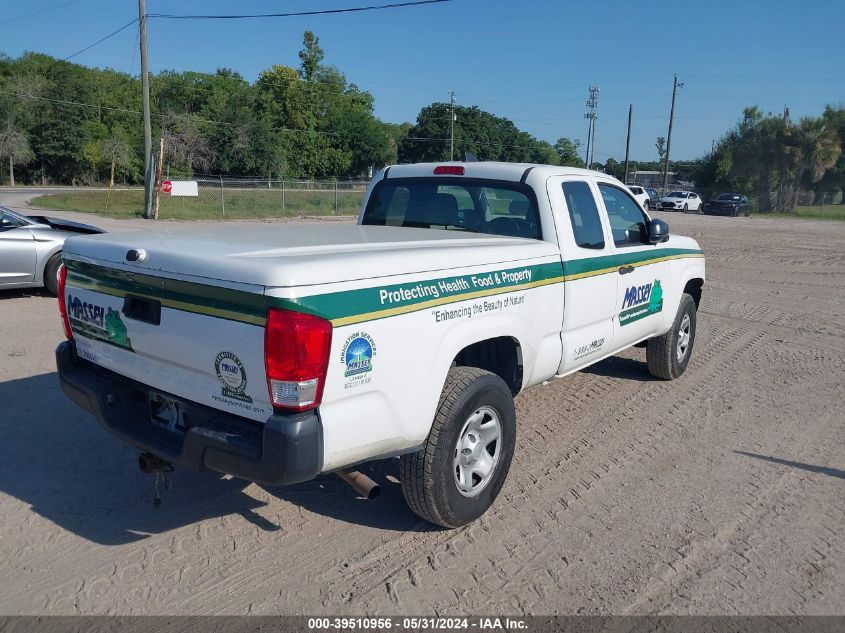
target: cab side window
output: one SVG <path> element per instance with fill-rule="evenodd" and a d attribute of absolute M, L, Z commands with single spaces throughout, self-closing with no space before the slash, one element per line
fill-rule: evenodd
<path fill-rule="evenodd" d="M 576 244 L 581 248 L 594 249 L 603 249 L 605 244 L 603 231 L 599 214 L 592 191 L 586 182 L 578 181 L 569 181 L 562 184 L 563 191 L 569 214 Z"/>
<path fill-rule="evenodd" d="M 615 245 L 620 246 L 627 246 L 640 245 L 648 243 L 647 236 L 648 219 L 636 201 L 618 187 L 599 182 L 598 186 L 602 196 L 608 216 Z"/>

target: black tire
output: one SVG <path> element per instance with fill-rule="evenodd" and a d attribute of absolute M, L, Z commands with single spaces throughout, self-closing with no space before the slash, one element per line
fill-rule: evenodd
<path fill-rule="evenodd" d="M 685 372 L 693 350 L 696 328 L 696 317 L 697 313 L 694 299 L 688 294 L 683 294 L 680 303 L 675 319 L 671 328 L 666 334 L 648 340 L 647 351 L 647 364 L 649 372 L 654 376 L 666 380 L 673 380 L 678 378 Z M 682 359 L 678 357 L 680 353 L 679 346 L 680 331 L 685 315 L 689 317 L 688 340 Z"/>
<path fill-rule="evenodd" d="M 506 478 L 514 452 L 516 432 L 516 417 L 511 390 L 501 378 L 487 371 L 470 367 L 454 367 L 449 371 L 440 399 L 431 430 L 423 448 L 418 452 L 401 456 L 401 486 L 406 502 L 417 515 L 429 522 L 447 528 L 454 528 L 470 523 L 486 512 L 495 500 Z M 474 496 L 465 496 L 460 491 L 456 480 L 454 463 L 459 439 L 469 418 L 482 407 L 492 408 L 499 417 L 501 446 L 497 446 L 498 456 L 486 482 Z"/>
<path fill-rule="evenodd" d="M 50 257 L 45 266 L 43 279 L 45 288 L 53 295 L 56 296 L 58 289 L 58 271 L 62 261 L 61 251 Z"/>
<path fill-rule="evenodd" d="M 683 207 L 683 211 L 685 214 L 688 210 L 688 205 L 686 204 L 685 203 Z"/>

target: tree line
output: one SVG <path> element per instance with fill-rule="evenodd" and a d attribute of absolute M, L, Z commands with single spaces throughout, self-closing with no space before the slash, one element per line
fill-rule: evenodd
<path fill-rule="evenodd" d="M 701 160 L 696 170 L 696 184 L 744 193 L 756 197 L 758 211 L 793 211 L 799 203 L 802 190 L 812 190 L 811 198 L 801 201 L 806 204 L 818 204 L 824 201 L 845 204 L 842 193 L 845 188 L 845 156 L 842 149 L 845 144 L 845 107 L 828 105 L 819 117 L 802 117 L 797 123 L 790 119 L 788 108 L 781 114 L 763 113 L 756 107 L 746 107 L 739 123 L 722 137 L 712 152 Z"/>
<path fill-rule="evenodd" d="M 389 124 L 374 117 L 374 96 L 353 83 L 335 66 L 323 64 L 324 53 L 315 34 L 305 31 L 298 68 L 276 64 L 262 71 L 252 84 L 232 69 L 219 69 L 215 74 L 165 71 L 151 76 L 151 103 L 154 139 L 164 139 L 164 163 L 167 173 L 177 177 L 199 173 L 298 178 L 353 178 L 369 176 L 372 169 L 400 161 L 440 160 L 448 157 L 449 105 L 436 103 L 422 109 L 416 124 Z M 39 184 L 90 184 L 114 181 L 136 184 L 143 182 L 143 151 L 140 78 L 112 70 L 89 68 L 32 52 L 13 58 L 0 54 L 0 159 L 4 160 L 3 181 Z M 461 158 L 469 150 L 482 160 L 561 162 L 553 146 L 517 129 L 512 122 L 475 108 L 458 107 L 455 145 Z"/>
<path fill-rule="evenodd" d="M 313 32 L 305 31 L 297 67 L 273 64 L 250 83 L 235 71 L 219 68 L 215 74 L 166 71 L 150 76 L 154 139 L 163 138 L 165 172 L 176 177 L 205 173 L 280 178 L 367 178 L 373 169 L 390 163 L 446 160 L 450 157 L 452 119 L 454 115 L 454 157 L 461 161 L 469 152 L 480 160 L 541 163 L 584 167 L 579 141 L 562 137 L 553 145 L 517 128 L 512 121 L 477 108 L 435 102 L 422 108 L 415 123 L 390 124 L 374 116 L 374 96 L 348 80 L 338 68 L 324 63 L 325 54 Z M 0 54 L 0 160 L 4 161 L 0 182 L 38 184 L 92 184 L 113 181 L 135 184 L 143 182 L 143 153 L 140 78 L 109 69 L 93 69 L 32 52 L 13 58 Z M 756 107 L 747 108 L 738 124 L 719 140 L 712 152 L 694 161 L 671 163 L 677 178 L 694 181 L 699 188 L 739 191 L 756 197 L 760 211 L 794 209 L 802 188 L 841 192 L 845 185 L 845 157 L 841 154 L 845 132 L 845 108 L 829 106 L 819 117 L 805 117 L 794 123 L 785 115 L 764 114 Z M 629 163 L 629 170 L 662 170 L 665 141 L 660 137 L 655 145 L 657 161 Z M 624 164 L 613 157 L 590 166 L 624 179 Z"/>

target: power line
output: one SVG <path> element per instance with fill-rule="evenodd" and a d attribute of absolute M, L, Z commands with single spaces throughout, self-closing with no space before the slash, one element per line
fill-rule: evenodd
<path fill-rule="evenodd" d="M 61 61 L 67 61 L 76 56 L 81 54 L 102 43 L 138 22 L 138 18 L 134 18 L 133 20 L 124 25 L 88 46 L 62 59 Z"/>
<path fill-rule="evenodd" d="M 0 93 L 11 95 L 24 99 L 29 99 L 61 105 L 81 107 L 130 114 L 141 115 L 142 111 L 138 110 L 99 105 L 81 102 L 34 96 L 3 89 L 0 89 Z M 175 115 L 171 113 L 154 113 L 150 115 L 162 119 L 173 115 L 177 118 L 189 118 L 195 122 L 225 126 L 242 127 L 246 124 L 206 119 L 193 114 L 181 115 Z M 338 136 L 340 133 L 282 127 L 269 127 L 271 131 L 302 133 L 330 136 Z"/>
<path fill-rule="evenodd" d="M 24 99 L 28 99 L 61 105 L 81 107 L 137 115 L 143 114 L 140 110 L 97 105 L 88 103 L 34 96 L 3 89 L 0 89 L 0 93 L 11 95 Z M 195 115 L 175 115 L 171 113 L 152 113 L 153 117 L 163 118 L 174 116 L 178 118 L 189 118 L 196 122 L 201 123 L 234 127 L 243 127 L 248 124 L 212 120 L 199 117 Z M 332 137 L 339 136 L 339 132 L 333 132 L 282 127 L 270 127 L 270 131 L 277 131 L 287 133 L 294 133 L 313 134 Z M 537 149 L 533 146 L 487 142 L 475 142 L 470 140 L 466 142 L 480 146 L 499 147 L 517 149 Z M 406 137 L 399 139 L 399 143 L 407 141 L 416 142 L 449 143 L 451 138 L 421 137 Z"/>
<path fill-rule="evenodd" d="M 400 8 L 449 2 L 454 0 L 414 0 L 414 1 L 357 7 L 280 13 L 215 15 L 205 14 L 184 15 L 170 14 L 148 14 L 149 18 L 178 19 L 223 20 L 265 18 L 277 18 L 301 16 L 308 16 L 359 12 Z"/>
<path fill-rule="evenodd" d="M 81 0 L 69 0 L 59 4 L 29 13 L 17 16 L 7 20 L 0 22 L 0 25 L 4 25 L 8 24 L 53 11 L 54 10 L 79 2 Z"/>

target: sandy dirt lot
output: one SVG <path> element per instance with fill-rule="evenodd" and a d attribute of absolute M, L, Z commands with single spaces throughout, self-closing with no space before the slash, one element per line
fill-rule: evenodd
<path fill-rule="evenodd" d="M 39 291 L 0 293 L 0 614 L 467 614 L 485 612 L 540 614 L 845 614 L 845 417 L 840 409 L 845 391 L 845 223 L 666 215 L 673 231 L 697 237 L 707 254 L 708 275 L 693 358 L 685 376 L 672 384 L 652 379 L 646 371 L 644 349 L 633 349 L 568 378 L 528 390 L 516 399 L 521 433 L 509 479 L 494 509 L 473 525 L 454 531 L 439 531 L 418 520 L 405 506 L 395 479 L 395 459 L 367 469 L 383 484 L 383 496 L 372 502 L 357 499 L 350 488 L 332 475 L 290 488 L 267 488 L 214 475 L 177 472 L 159 510 L 152 510 L 153 481 L 136 469 L 137 452 L 104 432 L 59 392 L 52 353 L 62 336 L 54 299 Z"/>

